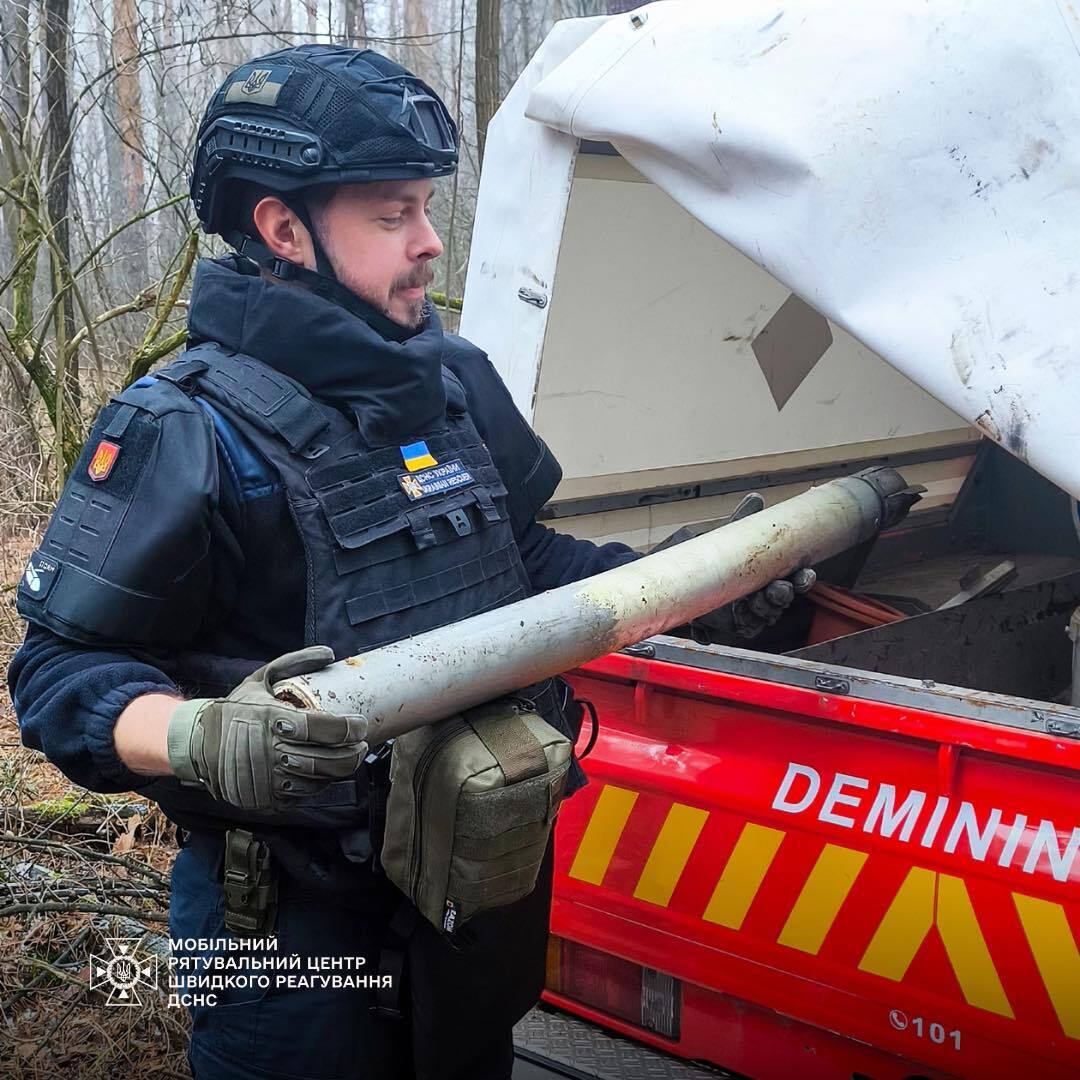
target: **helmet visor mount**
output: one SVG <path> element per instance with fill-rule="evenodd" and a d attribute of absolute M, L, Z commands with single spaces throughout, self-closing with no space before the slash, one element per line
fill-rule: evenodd
<path fill-rule="evenodd" d="M 455 127 L 443 103 L 434 96 L 420 80 L 410 77 L 397 77 L 368 82 L 365 88 L 379 103 L 388 119 L 406 129 L 418 143 L 440 154 L 456 154 L 458 148 Z M 389 101 L 380 100 L 388 97 Z"/>

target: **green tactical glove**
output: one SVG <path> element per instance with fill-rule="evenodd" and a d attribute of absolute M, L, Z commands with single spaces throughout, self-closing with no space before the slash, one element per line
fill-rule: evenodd
<path fill-rule="evenodd" d="M 274 810 L 288 805 L 290 799 L 314 793 L 327 783 L 345 778 L 356 772 L 367 753 L 367 722 L 359 715 L 339 716 L 317 711 L 304 711 L 274 698 L 270 688 L 280 680 L 320 670 L 335 660 L 332 650 L 322 645 L 286 654 L 255 671 L 224 699 L 194 699 L 177 706 L 170 720 L 167 735 L 169 761 L 174 773 L 182 782 L 199 783 L 216 798 L 247 809 Z"/>

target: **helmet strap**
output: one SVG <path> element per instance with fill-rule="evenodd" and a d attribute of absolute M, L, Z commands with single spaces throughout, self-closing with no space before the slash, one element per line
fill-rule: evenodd
<path fill-rule="evenodd" d="M 331 262 L 320 240 L 316 230 L 306 201 L 300 192 L 295 193 L 278 193 L 278 197 L 299 219 L 308 231 L 311 241 L 316 264 L 316 272 L 336 282 L 338 278 Z"/>
<path fill-rule="evenodd" d="M 387 340 L 405 341 L 417 332 L 395 322 L 368 302 L 359 297 L 333 276 L 310 269 L 275 255 L 263 242 L 239 230 L 228 230 L 221 233 L 222 237 L 244 258 L 282 281 L 295 281 L 322 298 L 339 306 L 363 320 Z"/>

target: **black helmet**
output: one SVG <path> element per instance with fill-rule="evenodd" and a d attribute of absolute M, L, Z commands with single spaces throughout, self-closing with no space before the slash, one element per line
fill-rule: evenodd
<path fill-rule="evenodd" d="M 210 101 L 198 133 L 190 191 L 195 210 L 207 233 L 220 233 L 235 245 L 230 190 L 236 181 L 248 181 L 282 194 L 316 185 L 443 176 L 456 170 L 458 154 L 457 128 L 437 93 L 407 70 L 377 52 L 323 44 L 311 44 L 280 50 L 244 64 L 229 76 Z"/>

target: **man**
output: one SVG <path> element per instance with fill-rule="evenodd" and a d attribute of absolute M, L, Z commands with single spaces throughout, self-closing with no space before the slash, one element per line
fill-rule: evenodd
<path fill-rule="evenodd" d="M 442 246 L 426 214 L 435 179 L 457 167 L 457 132 L 441 100 L 417 78 L 375 52 L 317 45 L 282 50 L 244 65 L 227 79 L 208 105 L 196 148 L 191 197 L 206 231 L 221 234 L 238 253 L 199 265 L 190 305 L 189 349 L 181 359 L 123 391 L 102 411 L 19 590 L 19 609 L 31 625 L 8 675 L 25 742 L 41 749 L 74 781 L 98 791 L 138 790 L 155 799 L 179 826 L 170 918 L 182 974 L 220 969 L 230 935 L 277 936 L 277 951 L 246 953 L 273 974 L 274 957 L 363 958 L 362 974 L 390 973 L 392 988 L 218 986 L 215 1005 L 193 998 L 190 1060 L 195 1077 L 509 1077 L 513 1065 L 510 1027 L 537 998 L 542 984 L 551 882 L 551 851 L 532 895 L 470 921 L 454 948 L 381 876 L 378 855 L 388 776 L 388 747 L 366 754 L 357 720 L 294 709 L 269 694 L 274 681 L 604 570 L 638 556 L 623 544 L 596 545 L 552 532 L 534 520 L 561 478 L 556 460 L 524 422 L 484 354 L 444 332 L 424 295 Z M 786 581 L 712 622 L 743 632 L 773 620 L 795 593 Z M 574 738 L 581 716 L 562 682 L 523 690 L 547 721 Z M 451 483 L 424 484 L 439 463 Z"/>

